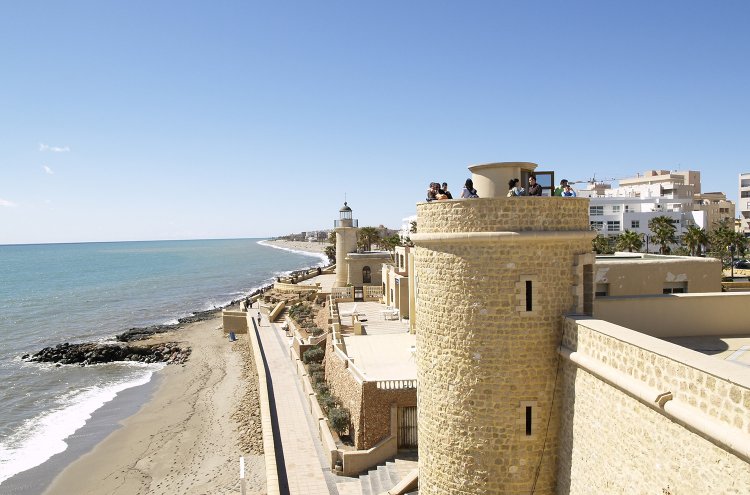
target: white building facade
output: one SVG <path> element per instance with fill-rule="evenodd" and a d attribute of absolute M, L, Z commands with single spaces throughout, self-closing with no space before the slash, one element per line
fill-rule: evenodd
<path fill-rule="evenodd" d="M 742 233 L 747 236 L 750 236 L 750 173 L 741 173 L 739 177 L 738 203 L 737 208 L 740 220 L 740 228 Z"/>
<path fill-rule="evenodd" d="M 620 180 L 618 186 L 613 188 L 606 184 L 592 184 L 578 193 L 579 197 L 590 197 L 590 224 L 592 229 L 606 236 L 617 236 L 628 230 L 644 235 L 644 249 L 651 234 L 647 224 L 653 217 L 666 216 L 673 219 L 677 236 L 682 236 L 691 225 L 710 231 L 714 229 L 719 221 L 725 220 L 734 221 L 734 204 L 722 193 L 701 193 L 700 172 L 694 171 L 677 172 L 661 171 L 648 171 L 644 175 Z M 659 247 L 648 244 L 648 251 L 656 251 Z M 748 191 L 750 196 L 750 174 L 748 174 Z"/>

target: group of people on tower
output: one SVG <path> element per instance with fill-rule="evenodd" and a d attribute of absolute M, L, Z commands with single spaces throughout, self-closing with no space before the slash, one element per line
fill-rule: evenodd
<path fill-rule="evenodd" d="M 519 185 L 520 181 L 518 178 L 511 179 L 508 184 L 509 188 L 506 197 L 531 196 L 542 196 L 542 187 L 537 181 L 536 176 L 533 174 L 529 176 L 527 190 Z M 438 200 L 454 199 L 448 188 L 448 183 L 431 182 L 427 191 L 426 202 Z M 572 188 L 567 179 L 562 179 L 559 186 L 553 190 L 552 196 L 563 197 L 577 197 L 576 193 Z M 473 186 L 472 179 L 467 179 L 460 198 L 479 198 L 477 191 Z"/>
<path fill-rule="evenodd" d="M 519 185 L 520 180 L 517 178 L 510 179 L 508 183 L 509 189 L 506 197 L 531 196 L 542 196 L 542 186 L 537 183 L 536 176 L 532 174 L 529 177 L 528 182 L 528 189 L 525 189 Z M 565 197 L 576 197 L 576 193 L 566 179 L 560 180 L 560 186 L 553 191 L 552 196 Z"/>
<path fill-rule="evenodd" d="M 537 183 L 536 176 L 532 174 L 529 176 L 528 183 L 528 189 L 525 189 L 519 185 L 520 180 L 517 178 L 510 179 L 508 185 L 510 186 L 506 197 L 529 196 L 542 196 L 542 187 Z"/>
<path fill-rule="evenodd" d="M 432 201 L 439 200 L 453 199 L 452 195 L 448 189 L 448 184 L 445 182 L 441 183 L 437 182 L 431 182 L 427 191 L 427 196 L 426 201 L 428 202 Z"/>

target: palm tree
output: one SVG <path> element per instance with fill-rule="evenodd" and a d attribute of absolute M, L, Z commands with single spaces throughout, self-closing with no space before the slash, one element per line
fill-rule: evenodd
<path fill-rule="evenodd" d="M 620 251 L 626 251 L 631 252 L 636 251 L 640 251 L 643 244 L 643 240 L 641 235 L 634 231 L 627 230 L 617 237 L 616 245 L 616 249 Z"/>
<path fill-rule="evenodd" d="M 683 242 L 689 250 L 691 256 L 700 256 L 702 252 L 702 248 L 708 243 L 708 235 L 704 229 L 694 226 L 689 226 L 687 229 L 685 234 L 682 239 Z"/>
<path fill-rule="evenodd" d="M 358 246 L 365 251 L 371 251 L 373 244 L 377 244 L 380 240 L 380 233 L 378 229 L 374 227 L 361 227 L 358 232 Z"/>
<path fill-rule="evenodd" d="M 592 246 L 594 251 L 598 254 L 613 254 L 614 252 L 610 241 L 608 237 L 598 234 L 592 241 Z"/>
<path fill-rule="evenodd" d="M 395 247 L 401 245 L 401 237 L 397 234 L 393 234 L 386 237 L 379 241 L 380 247 L 390 252 L 395 251 Z"/>
<path fill-rule="evenodd" d="M 675 220 L 667 216 L 662 215 L 652 218 L 648 223 L 648 227 L 653 234 L 652 238 L 655 243 L 660 245 L 660 253 L 664 255 L 669 254 L 670 250 L 670 245 L 677 242 L 675 231 L 676 233 Z"/>

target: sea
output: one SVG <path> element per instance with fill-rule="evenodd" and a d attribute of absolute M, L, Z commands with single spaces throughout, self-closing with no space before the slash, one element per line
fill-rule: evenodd
<path fill-rule="evenodd" d="M 113 363 L 88 366 L 28 363 L 21 356 L 56 344 L 112 340 L 116 334 L 133 327 L 172 323 L 195 312 L 223 307 L 274 281 L 276 277 L 292 271 L 325 264 L 326 256 L 272 247 L 264 244 L 262 239 L 233 239 L 24 245 L 0 245 L 0 493 L 3 481 L 43 463 L 68 447 L 66 440 L 84 425 L 94 412 L 128 389 L 148 383 L 163 364 Z"/>

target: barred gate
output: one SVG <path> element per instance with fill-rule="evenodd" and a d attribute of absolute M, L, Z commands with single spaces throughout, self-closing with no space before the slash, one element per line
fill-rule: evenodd
<path fill-rule="evenodd" d="M 413 406 L 409 407 L 398 407 L 398 448 L 412 449 L 417 447 L 417 406 Z"/>

